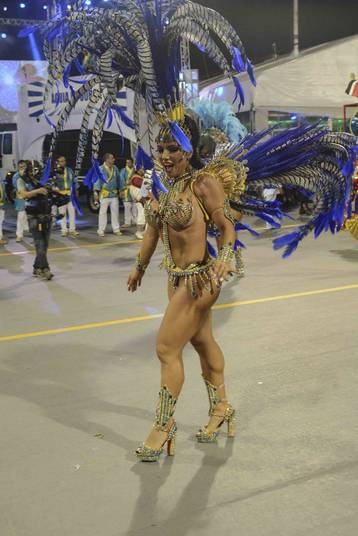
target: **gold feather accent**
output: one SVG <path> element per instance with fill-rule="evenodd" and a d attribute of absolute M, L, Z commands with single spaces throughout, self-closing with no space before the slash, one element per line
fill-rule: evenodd
<path fill-rule="evenodd" d="M 204 168 L 200 170 L 197 176 L 198 179 L 205 174 L 208 174 L 213 176 L 221 183 L 228 198 L 234 200 L 238 200 L 245 190 L 246 186 L 246 181 L 248 169 L 243 162 L 238 162 L 230 159 L 224 156 L 218 156 L 208 163 Z"/>
<path fill-rule="evenodd" d="M 356 216 L 354 217 L 346 220 L 345 224 L 345 228 L 351 233 L 354 238 L 358 240 L 358 216 Z"/>

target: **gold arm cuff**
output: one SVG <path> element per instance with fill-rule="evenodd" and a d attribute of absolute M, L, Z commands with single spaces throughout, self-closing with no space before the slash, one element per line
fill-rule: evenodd
<path fill-rule="evenodd" d="M 143 263 L 142 259 L 141 261 L 140 253 L 139 252 L 136 258 L 135 266 L 137 270 L 144 273 L 149 264 L 149 262 L 147 263 Z"/>
<path fill-rule="evenodd" d="M 236 253 L 232 245 L 228 244 L 226 244 L 221 247 L 218 253 L 218 260 L 223 262 L 227 264 L 231 264 L 234 262 Z"/>

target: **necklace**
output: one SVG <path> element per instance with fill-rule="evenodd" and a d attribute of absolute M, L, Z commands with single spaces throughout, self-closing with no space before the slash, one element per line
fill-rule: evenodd
<path fill-rule="evenodd" d="M 160 192 L 159 199 L 159 213 L 162 217 L 166 213 L 168 208 L 174 209 L 175 206 L 178 202 L 178 198 L 180 194 L 184 192 L 189 182 L 193 180 L 193 176 L 190 169 L 182 175 L 177 178 L 171 179 L 164 172 L 161 179 L 168 192 Z"/>
<path fill-rule="evenodd" d="M 171 178 L 166 175 L 166 173 L 163 173 L 162 180 L 164 184 L 169 191 L 174 191 L 180 193 L 182 193 L 185 189 L 187 181 L 193 178 L 193 174 L 191 168 L 178 177 L 174 178 Z"/>

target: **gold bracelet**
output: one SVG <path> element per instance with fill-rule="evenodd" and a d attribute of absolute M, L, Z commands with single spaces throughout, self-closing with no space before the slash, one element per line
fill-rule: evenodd
<path fill-rule="evenodd" d="M 135 266 L 137 270 L 144 273 L 149 264 L 149 262 L 147 263 L 143 263 L 140 256 L 140 254 L 139 252 L 136 258 L 136 261 Z"/>
<path fill-rule="evenodd" d="M 221 247 L 218 253 L 218 260 L 223 262 L 227 264 L 231 264 L 234 262 L 235 258 L 235 251 L 232 245 L 230 244 L 226 244 Z"/>

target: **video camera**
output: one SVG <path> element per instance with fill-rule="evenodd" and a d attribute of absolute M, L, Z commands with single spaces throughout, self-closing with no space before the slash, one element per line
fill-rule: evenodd
<path fill-rule="evenodd" d="M 70 201 L 70 196 L 61 194 L 53 190 L 56 186 L 55 178 L 50 178 L 48 182 L 43 186 L 40 181 L 42 173 L 42 169 L 39 163 L 35 161 L 36 162 L 28 162 L 26 174 L 22 177 L 25 183 L 31 185 L 33 189 L 44 187 L 47 191 L 47 195 L 38 195 L 28 200 L 25 206 L 26 213 L 33 216 L 51 214 L 51 207 L 54 206 L 60 207 L 69 203 Z"/>

